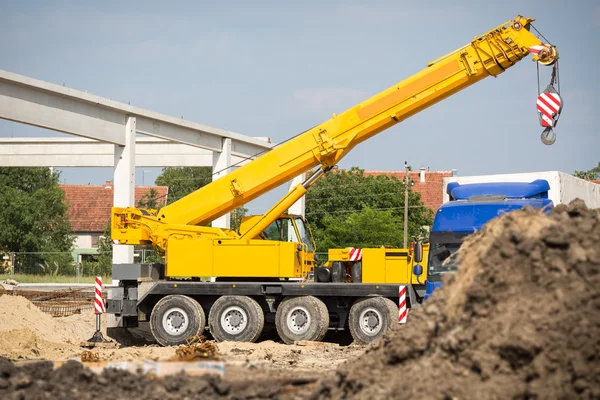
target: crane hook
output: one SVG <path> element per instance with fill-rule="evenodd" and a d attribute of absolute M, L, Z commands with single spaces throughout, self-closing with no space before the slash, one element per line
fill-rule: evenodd
<path fill-rule="evenodd" d="M 552 145 L 556 140 L 556 134 L 552 128 L 548 127 L 542 131 L 541 136 L 541 141 L 546 145 Z"/>
<path fill-rule="evenodd" d="M 563 102 L 561 97 L 551 84 L 537 97 L 537 109 L 539 116 L 541 126 L 545 128 L 541 135 L 541 141 L 546 145 L 552 145 L 556 140 L 556 133 L 552 130 L 555 127 L 563 107 Z"/>

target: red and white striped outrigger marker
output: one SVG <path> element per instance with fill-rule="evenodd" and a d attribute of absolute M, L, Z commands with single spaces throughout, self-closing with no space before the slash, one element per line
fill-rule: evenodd
<path fill-rule="evenodd" d="M 105 304 L 102 295 L 102 277 L 96 277 L 95 286 L 95 313 L 98 314 L 105 313 L 106 311 Z"/>
<path fill-rule="evenodd" d="M 362 249 L 350 248 L 349 249 L 349 261 L 358 261 L 362 259 Z"/>
<path fill-rule="evenodd" d="M 94 334 L 87 342 L 84 342 L 80 345 L 86 347 L 91 347 L 102 346 L 106 347 L 108 346 L 113 347 L 114 343 L 107 340 L 103 337 L 101 330 L 101 319 L 102 313 L 106 313 L 106 307 L 102 295 L 102 277 L 96 277 L 95 288 L 95 295 L 94 312 L 96 316 L 96 330 Z"/>
<path fill-rule="evenodd" d="M 399 287 L 399 317 L 398 322 L 401 324 L 405 324 L 407 321 L 407 317 L 408 311 L 406 303 L 406 290 L 407 292 L 406 286 L 402 285 L 400 286 Z"/>

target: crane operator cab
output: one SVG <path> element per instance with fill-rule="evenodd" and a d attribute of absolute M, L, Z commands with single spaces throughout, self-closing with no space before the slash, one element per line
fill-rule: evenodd
<path fill-rule="evenodd" d="M 304 277 L 313 272 L 316 258 L 315 251 L 316 247 L 314 238 L 306 219 L 300 215 L 287 214 L 283 214 L 269 225 L 256 239 L 297 243 L 304 248 L 306 264 L 304 273 Z M 241 221 L 239 233 L 241 236 L 252 227 L 263 215 L 257 215 L 255 216 L 244 216 Z"/>

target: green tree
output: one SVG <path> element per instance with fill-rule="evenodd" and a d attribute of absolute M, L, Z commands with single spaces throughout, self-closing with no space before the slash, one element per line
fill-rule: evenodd
<path fill-rule="evenodd" d="M 165 167 L 155 181 L 156 185 L 169 187 L 168 200 L 168 204 L 178 200 L 211 182 L 212 180 L 212 167 Z"/>
<path fill-rule="evenodd" d="M 42 270 L 56 274 L 72 269 L 72 260 L 69 253 L 72 249 L 75 236 L 69 223 L 67 214 L 68 206 L 65 201 L 65 195 L 59 186 L 59 172 L 51 172 L 49 168 L 0 168 L 0 252 L 25 252 L 29 254 L 20 255 L 16 261 L 20 264 L 21 272 L 37 272 Z M 55 254 L 30 254 L 41 252 Z"/>
<path fill-rule="evenodd" d="M 97 259 L 98 264 L 97 269 L 98 273 L 103 276 L 107 276 L 112 274 L 112 247 L 111 228 L 110 219 L 105 226 L 103 234 L 100 236 L 98 244 L 98 251 L 99 253 Z"/>
<path fill-rule="evenodd" d="M 376 177 L 364 175 L 364 170 L 354 167 L 349 170 L 334 170 L 318 181 L 310 188 L 306 196 L 306 214 L 317 242 L 317 251 L 322 252 L 331 247 L 371 247 L 383 245 L 401 246 L 403 241 L 404 199 L 405 182 L 394 177 L 382 175 Z M 408 238 L 424 234 L 423 226 L 432 225 L 432 213 L 420 200 L 420 195 L 409 188 Z"/>
<path fill-rule="evenodd" d="M 374 247 L 378 247 L 384 245 L 394 247 L 402 247 L 403 226 L 398 216 L 393 214 L 393 210 L 376 211 L 366 205 L 361 212 L 351 213 L 341 218 L 327 215 L 324 219 L 327 229 L 323 229 L 317 230 L 315 239 L 318 243 L 321 249 L 338 248 L 350 246 L 359 248 Z"/>
<path fill-rule="evenodd" d="M 579 178 L 589 180 L 600 180 L 600 163 L 599 161 L 597 166 L 587 171 L 577 171 L 577 169 L 573 175 Z"/>
<path fill-rule="evenodd" d="M 159 208 L 164 205 L 166 199 L 161 199 L 156 188 L 152 187 L 146 192 L 142 194 L 141 198 L 137 202 L 136 206 L 140 208 L 150 208 L 155 209 Z"/>
<path fill-rule="evenodd" d="M 241 224 L 242 219 L 246 214 L 248 211 L 248 209 L 243 207 L 239 207 L 231 212 L 230 215 L 230 225 L 231 229 L 239 233 L 239 229 Z"/>

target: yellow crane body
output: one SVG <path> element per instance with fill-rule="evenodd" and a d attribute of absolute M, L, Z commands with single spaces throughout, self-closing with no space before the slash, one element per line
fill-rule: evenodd
<path fill-rule="evenodd" d="M 350 248 L 328 249 L 328 259 L 324 266 L 333 270 L 335 263 L 341 266 L 345 282 L 364 283 L 419 285 L 424 284 L 427 276 L 427 266 L 426 262 L 429 250 L 429 244 L 422 244 L 422 261 L 416 262 L 413 245 L 407 249 L 384 247 L 386 246 L 358 249 Z M 414 274 L 414 268 L 416 264 L 421 264 L 423 273 L 419 275 Z M 360 256 L 356 257 L 357 250 L 360 250 Z"/>
<path fill-rule="evenodd" d="M 543 49 L 534 55 L 534 60 L 549 65 L 558 57 L 555 48 L 544 44 L 528 30 L 532 19 L 519 16 L 474 39 L 468 44 L 428 64 L 427 68 L 400 82 L 313 128 L 281 144 L 247 164 L 152 214 L 133 207 L 112 209 L 112 239 L 120 244 L 151 244 L 165 255 L 166 267 L 165 275 L 169 277 L 194 277 L 207 276 L 301 278 L 313 271 L 314 263 L 307 243 L 262 240 L 258 237 L 264 229 L 274 223 L 288 207 L 305 194 L 316 177 L 298 186 L 242 234 L 230 230 L 205 226 L 215 219 L 241 206 L 314 167 L 321 166 L 317 176 L 333 167 L 355 146 L 413 115 L 489 76 L 497 76 L 531 53 L 529 48 L 542 45 Z M 401 279 L 394 273 L 371 271 L 368 280 L 389 279 Z"/>
<path fill-rule="evenodd" d="M 301 277 L 304 260 L 302 256 L 308 253 L 301 251 L 297 251 L 297 244 L 289 242 L 276 242 L 264 240 L 212 240 L 201 238 L 184 240 L 170 239 L 168 243 L 167 258 L 168 262 L 165 271 L 165 275 L 171 277 L 276 277 Z"/>

